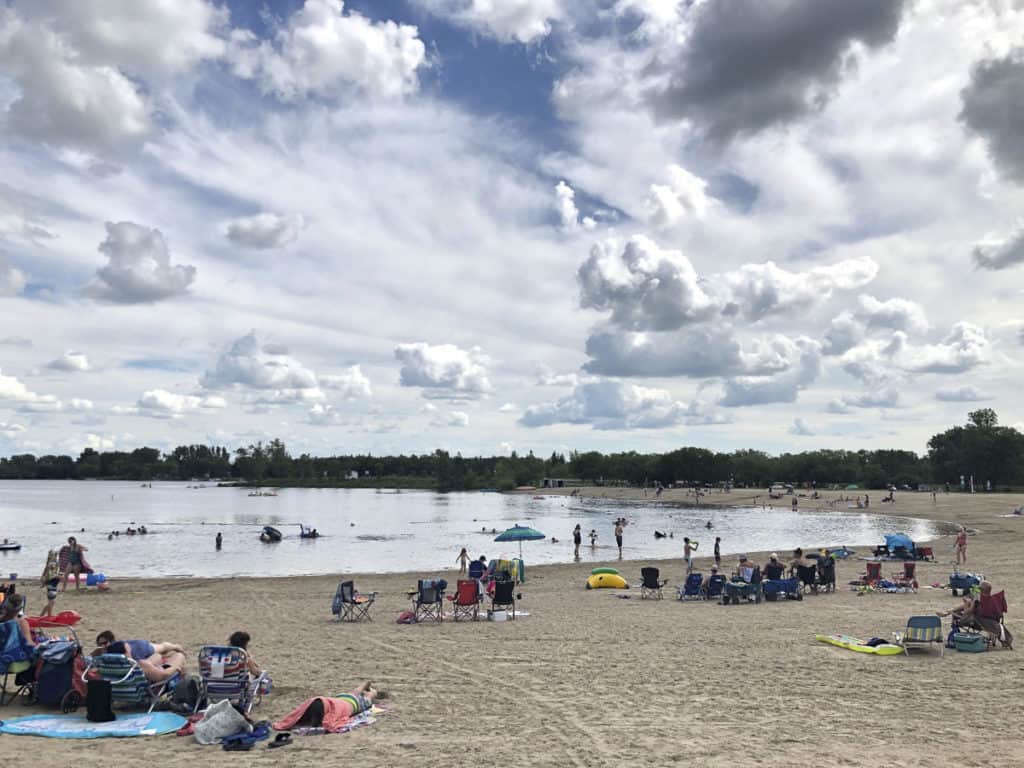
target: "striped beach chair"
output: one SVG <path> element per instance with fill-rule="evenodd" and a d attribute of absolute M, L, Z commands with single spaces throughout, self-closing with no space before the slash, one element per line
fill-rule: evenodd
<path fill-rule="evenodd" d="M 181 677 L 177 675 L 165 681 L 150 683 L 136 661 L 122 654 L 103 654 L 92 657 L 82 676 L 83 680 L 100 679 L 108 681 L 111 685 L 112 702 L 115 707 L 129 708 L 146 707 L 148 712 L 152 712 L 158 702 L 170 697 Z"/>
<path fill-rule="evenodd" d="M 198 655 L 199 673 L 203 687 L 203 696 L 210 704 L 226 699 L 230 701 L 245 714 L 249 714 L 254 706 L 260 703 L 267 674 L 251 675 L 248 665 L 249 661 L 245 650 L 234 646 L 203 646 Z"/>
<path fill-rule="evenodd" d="M 903 633 L 894 633 L 897 645 L 903 646 L 905 654 L 909 655 L 909 645 L 928 645 L 932 643 L 938 643 L 940 648 L 940 657 L 944 653 L 945 639 L 943 635 L 942 624 L 940 617 L 933 615 L 911 616 Z"/>

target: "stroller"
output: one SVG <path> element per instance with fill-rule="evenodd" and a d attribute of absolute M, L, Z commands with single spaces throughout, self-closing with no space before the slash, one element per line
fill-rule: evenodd
<path fill-rule="evenodd" d="M 36 661 L 20 681 L 26 684 L 26 704 L 38 703 L 50 707 L 59 707 L 64 714 L 73 712 L 85 701 L 86 685 L 83 676 L 87 665 L 81 647 L 72 629 L 70 639 L 53 639 L 40 646 Z"/>

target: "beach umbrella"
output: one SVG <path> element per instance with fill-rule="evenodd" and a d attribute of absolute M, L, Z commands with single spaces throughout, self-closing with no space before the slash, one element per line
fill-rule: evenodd
<path fill-rule="evenodd" d="M 546 535 L 531 527 L 520 526 L 518 524 L 504 531 L 494 539 L 497 542 L 519 542 L 520 558 L 522 558 L 522 542 L 530 540 L 541 540 L 546 539 Z"/>

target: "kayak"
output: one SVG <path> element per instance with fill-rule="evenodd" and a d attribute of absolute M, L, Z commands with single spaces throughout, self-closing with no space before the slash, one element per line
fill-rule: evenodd
<path fill-rule="evenodd" d="M 17 551 L 21 549 L 21 545 L 16 542 L 8 542 L 0 544 L 0 551 Z"/>
<path fill-rule="evenodd" d="M 828 635 L 816 634 L 816 640 L 857 652 L 885 656 L 901 654 L 904 650 L 901 646 L 888 643 L 877 645 L 867 645 L 865 641 L 857 638 L 845 635 Z"/>

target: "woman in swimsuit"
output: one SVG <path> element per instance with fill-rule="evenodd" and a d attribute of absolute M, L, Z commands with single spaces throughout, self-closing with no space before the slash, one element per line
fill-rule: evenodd
<path fill-rule="evenodd" d="M 964 526 L 961 526 L 957 535 L 955 544 L 956 548 L 956 564 L 959 565 L 961 564 L 966 565 L 967 532 Z"/>
<path fill-rule="evenodd" d="M 64 576 L 64 582 L 61 591 L 66 591 L 67 586 L 70 575 L 74 572 L 76 579 L 76 591 L 80 589 L 81 585 L 81 581 L 80 577 L 83 569 L 83 554 L 87 549 L 79 544 L 74 536 L 68 538 L 67 551 L 67 567 Z"/>

